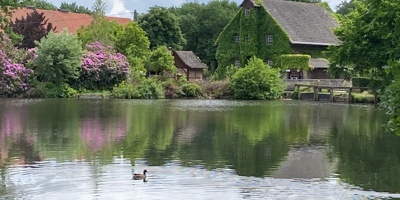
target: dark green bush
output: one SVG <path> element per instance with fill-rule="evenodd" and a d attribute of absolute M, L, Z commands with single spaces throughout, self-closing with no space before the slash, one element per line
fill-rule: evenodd
<path fill-rule="evenodd" d="M 143 79 L 139 82 L 135 82 L 131 83 L 125 81 L 121 83 L 117 86 L 113 88 L 112 95 L 112 96 L 117 98 L 138 99 L 161 99 L 165 98 L 164 90 L 163 89 L 161 85 L 154 79 Z"/>
<path fill-rule="evenodd" d="M 67 98 L 76 97 L 78 94 L 78 92 L 67 84 L 66 83 L 56 86 L 58 85 L 48 82 L 40 82 L 36 83 L 35 87 L 30 90 L 28 94 L 29 97 L 42 98 Z"/>
<path fill-rule="evenodd" d="M 203 96 L 202 88 L 198 85 L 194 83 L 187 83 L 183 85 L 182 88 L 183 95 L 186 97 L 192 97 L 199 98 Z"/>
<path fill-rule="evenodd" d="M 370 86 L 371 82 L 371 79 L 370 79 L 366 77 L 353 77 L 352 79 L 352 83 L 354 87 L 366 87 Z"/>
<path fill-rule="evenodd" d="M 280 76 L 278 69 L 272 68 L 265 64 L 260 58 L 252 57 L 246 67 L 240 69 L 233 75 L 231 80 L 233 93 L 235 98 L 240 99 L 279 99 L 282 95 L 284 91 L 284 84 Z"/>

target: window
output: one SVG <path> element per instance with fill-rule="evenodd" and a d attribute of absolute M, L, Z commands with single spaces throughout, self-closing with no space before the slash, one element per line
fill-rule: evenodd
<path fill-rule="evenodd" d="M 239 60 L 235 60 L 234 64 L 236 67 L 240 67 L 240 61 Z"/>
<path fill-rule="evenodd" d="M 236 43 L 239 43 L 240 39 L 240 37 L 239 36 L 235 36 L 234 38 Z"/>
<path fill-rule="evenodd" d="M 250 8 L 245 8 L 245 16 L 249 16 L 250 12 Z"/>
<path fill-rule="evenodd" d="M 250 35 L 247 35 L 245 38 L 245 42 L 250 42 Z"/>
<path fill-rule="evenodd" d="M 273 42 L 273 35 L 266 35 L 266 43 L 268 44 L 272 44 Z"/>

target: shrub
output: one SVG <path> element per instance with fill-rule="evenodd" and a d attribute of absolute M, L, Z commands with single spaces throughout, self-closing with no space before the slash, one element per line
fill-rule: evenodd
<path fill-rule="evenodd" d="M 28 95 L 29 97 L 44 98 L 68 98 L 75 97 L 79 94 L 78 93 L 75 89 L 71 88 L 68 84 L 64 83 L 58 86 L 53 83 L 49 82 L 38 82 L 35 86 L 35 88 L 33 88 L 29 91 Z"/>
<path fill-rule="evenodd" d="M 114 53 L 113 49 L 109 46 L 104 46 L 98 42 L 94 42 L 96 43 L 87 44 L 85 48 L 89 51 L 83 55 L 82 65 L 81 70 L 81 75 L 78 82 L 79 86 L 83 86 L 85 88 L 93 90 L 99 89 L 100 90 L 109 89 L 125 80 L 129 77 L 130 71 L 129 65 L 125 56 L 119 53 Z"/>
<path fill-rule="evenodd" d="M 117 98 L 139 99 L 161 99 L 165 98 L 165 95 L 162 86 L 154 79 L 141 79 L 141 80 L 130 83 L 126 81 L 124 81 L 113 88 L 112 93 L 113 96 Z"/>
<path fill-rule="evenodd" d="M 161 84 L 164 90 L 165 96 L 167 98 L 176 98 L 180 96 L 184 96 L 183 95 L 180 85 L 179 87 L 179 82 L 174 80 L 174 79 L 171 78 L 165 81 Z"/>
<path fill-rule="evenodd" d="M 46 37 L 41 39 L 39 44 L 37 42 L 37 58 L 35 61 L 35 67 L 34 69 L 40 81 L 47 82 L 57 83 L 59 85 L 70 80 L 77 79 L 79 76 L 79 70 L 81 66 L 81 61 L 83 52 L 81 45 L 76 36 L 67 33 L 65 29 L 62 33 L 58 34 L 51 32 Z"/>
<path fill-rule="evenodd" d="M 281 97 L 284 91 L 284 85 L 279 73 L 278 69 L 273 69 L 266 65 L 260 58 L 252 57 L 246 67 L 240 69 L 233 75 L 231 80 L 233 93 L 235 98 L 242 99 L 277 99 Z"/>
<path fill-rule="evenodd" d="M 199 83 L 203 90 L 204 95 L 210 98 L 218 98 L 216 99 L 223 98 L 228 98 L 232 96 L 230 81 L 211 81 L 213 82 L 204 81 L 202 82 L 199 82 Z"/>
<path fill-rule="evenodd" d="M 17 63 L 13 63 L 0 48 L 0 74 L 1 72 L 0 81 L 0 95 L 10 97 L 15 97 L 25 93 L 29 88 L 28 83 L 33 74 L 33 70 L 25 68 L 24 65 Z"/>
<path fill-rule="evenodd" d="M 203 96 L 202 88 L 198 85 L 194 83 L 187 83 L 183 85 L 182 88 L 183 95 L 186 97 L 193 97 L 198 98 Z"/>
<path fill-rule="evenodd" d="M 231 65 L 227 67 L 218 67 L 214 74 L 212 78 L 214 80 L 218 80 L 231 79 L 234 74 L 238 71 L 239 67 L 233 66 L 235 65 Z"/>

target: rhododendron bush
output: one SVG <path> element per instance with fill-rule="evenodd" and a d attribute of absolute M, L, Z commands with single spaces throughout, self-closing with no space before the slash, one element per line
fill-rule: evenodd
<path fill-rule="evenodd" d="M 14 47 L 10 39 L 4 34 L 0 42 L 0 96 L 4 96 L 13 97 L 18 96 L 25 93 L 29 88 L 28 82 L 30 78 L 34 71 L 25 67 L 31 64 L 33 60 L 37 57 L 35 49 L 24 50 L 20 50 Z"/>
<path fill-rule="evenodd" d="M 125 80 L 129 77 L 130 71 L 129 65 L 126 58 L 123 54 L 117 53 L 109 46 L 105 46 L 98 42 L 94 42 L 86 45 L 87 52 L 83 56 L 80 80 L 80 85 L 88 89 L 111 89 L 115 85 L 120 83 Z"/>
<path fill-rule="evenodd" d="M 28 83 L 29 77 L 33 74 L 33 70 L 26 68 L 23 64 L 17 63 L 13 63 L 1 49 L 0 52 L 0 74 L 1 72 L 0 81 L 0 96 L 17 96 L 24 93 L 29 89 Z"/>

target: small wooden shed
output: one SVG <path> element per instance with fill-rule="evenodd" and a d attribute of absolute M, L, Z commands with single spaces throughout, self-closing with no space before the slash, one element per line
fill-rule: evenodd
<path fill-rule="evenodd" d="M 203 63 L 201 61 L 192 51 L 178 51 L 172 50 L 173 56 L 174 56 L 175 66 L 178 68 L 177 73 L 180 73 L 186 75 L 188 81 L 198 80 L 202 80 L 203 76 L 203 69 L 207 68 L 207 66 Z"/>

